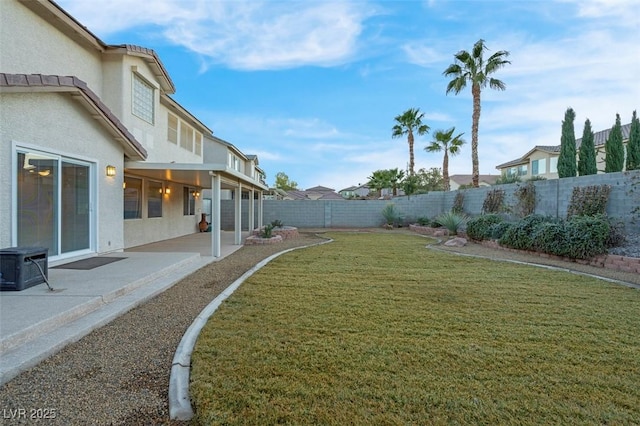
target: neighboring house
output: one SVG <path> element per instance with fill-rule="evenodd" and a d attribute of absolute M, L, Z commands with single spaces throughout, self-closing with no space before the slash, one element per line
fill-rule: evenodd
<path fill-rule="evenodd" d="M 365 184 L 366 185 L 353 186 L 340 190 L 339 193 L 342 197 L 348 199 L 352 198 L 356 198 L 367 197 L 370 192 L 369 186 Z"/>
<path fill-rule="evenodd" d="M 560 145 L 554 146 L 536 146 L 518 159 L 501 164 L 495 167 L 500 171 L 502 175 L 511 177 L 516 176 L 524 180 L 534 177 L 540 177 L 548 179 L 554 179 L 558 178 L 557 167 L 558 158 L 560 154 Z M 612 129 L 608 129 L 594 133 L 594 144 L 596 151 L 596 161 L 599 173 L 604 173 L 606 156 L 605 151 L 605 143 Z M 628 141 L 631 123 L 621 126 L 623 138 L 623 143 L 625 147 Z M 576 139 L 576 152 L 578 153 L 583 138 Z"/>
<path fill-rule="evenodd" d="M 321 200 L 333 199 L 337 200 L 338 199 L 342 200 L 344 198 L 337 193 L 336 193 L 334 189 L 322 186 L 318 186 L 309 188 L 304 191 L 304 195 L 309 199 L 314 200 L 323 199 Z"/>
<path fill-rule="evenodd" d="M 345 199 L 333 190 L 333 189 L 321 186 L 317 186 L 306 190 L 290 190 L 286 191 L 279 189 L 270 189 L 270 190 L 265 198 L 269 199 L 284 200 L 325 200 L 332 199 L 341 200 Z"/>
<path fill-rule="evenodd" d="M 461 187 L 469 187 L 472 183 L 472 175 L 461 175 L 458 174 L 449 176 L 450 187 L 450 191 L 454 191 L 459 189 Z M 499 176 L 495 175 L 479 175 L 479 186 L 482 187 L 491 186 L 495 184 Z"/>
<path fill-rule="evenodd" d="M 212 136 L 212 131 L 170 96 L 176 89 L 162 62 L 153 50 L 131 45 L 107 45 L 51 0 L 3 0 L 0 4 L 0 181 L 0 248 L 15 246 L 45 246 L 52 261 L 108 252 L 197 232 L 204 190 L 210 189 L 213 207 L 212 248 L 214 257 L 220 255 L 219 203 L 223 189 L 248 194 L 260 201 L 249 204 L 249 218 L 262 223 L 261 192 L 267 189 L 256 157 L 244 155 L 233 146 Z M 241 223 L 236 219 L 236 243 L 240 244 Z M 235 208 L 237 214 L 241 204 L 237 201 Z"/>

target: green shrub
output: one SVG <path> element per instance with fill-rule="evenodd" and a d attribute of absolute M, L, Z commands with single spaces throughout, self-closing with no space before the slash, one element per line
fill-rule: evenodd
<path fill-rule="evenodd" d="M 444 213 L 438 216 L 435 220 L 449 231 L 452 235 L 456 235 L 458 231 L 464 226 L 468 219 L 466 215 L 452 212 L 447 212 L 449 213 Z"/>
<path fill-rule="evenodd" d="M 419 217 L 417 220 L 418 225 L 423 226 L 429 226 L 431 222 L 431 220 L 427 217 Z"/>
<path fill-rule="evenodd" d="M 437 220 L 439 219 L 435 218 L 430 222 L 430 224 L 429 226 L 433 228 L 438 228 L 442 227 L 442 224 Z"/>
<path fill-rule="evenodd" d="M 398 211 L 393 203 L 388 203 L 383 209 L 381 213 L 385 220 L 385 224 L 391 226 L 397 226 L 404 221 L 402 214 Z"/>
<path fill-rule="evenodd" d="M 471 239 L 479 241 L 485 240 L 491 238 L 490 226 L 500 223 L 504 221 L 502 217 L 496 214 L 485 214 L 471 219 L 467 222 L 466 231 L 467 234 Z"/>
<path fill-rule="evenodd" d="M 266 238 L 267 239 L 272 237 L 274 226 L 271 224 L 266 224 L 262 229 L 260 233 L 260 237 L 262 238 Z"/>
<path fill-rule="evenodd" d="M 597 215 L 593 216 L 575 216 L 567 221 L 567 238 L 569 242 L 569 251 L 568 256 L 575 259 L 588 259 L 598 255 L 607 253 L 607 243 L 610 233 L 610 225 L 608 219 L 603 215 Z"/>
<path fill-rule="evenodd" d="M 495 240 L 499 240 L 505 233 L 509 228 L 513 226 L 513 224 L 505 221 L 498 223 L 494 224 L 489 227 L 490 239 Z"/>
<path fill-rule="evenodd" d="M 275 220 L 271 222 L 271 224 L 274 228 L 283 227 L 284 225 L 282 221 L 280 220 Z"/>
<path fill-rule="evenodd" d="M 496 179 L 495 185 L 502 185 L 516 183 L 521 182 L 521 178 L 519 176 L 513 175 L 508 175 L 504 174 L 502 175 Z"/>
<path fill-rule="evenodd" d="M 534 250 L 532 236 L 537 226 L 542 223 L 550 221 L 548 218 L 542 215 L 534 214 L 526 217 L 507 229 L 499 240 L 500 245 L 521 250 Z"/>
<path fill-rule="evenodd" d="M 570 242 L 568 239 L 567 225 L 562 221 L 558 222 L 546 222 L 538 224 L 533 233 L 532 238 L 533 246 L 536 251 L 547 253 L 559 256 L 567 256 L 570 252 Z"/>

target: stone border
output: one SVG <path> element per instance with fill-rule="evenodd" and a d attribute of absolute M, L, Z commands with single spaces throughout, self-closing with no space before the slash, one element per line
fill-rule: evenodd
<path fill-rule="evenodd" d="M 274 254 L 263 260 L 246 272 L 229 286 L 204 308 L 185 332 L 176 350 L 172 363 L 169 387 L 169 414 L 171 420 L 190 420 L 194 414 L 191 404 L 189 393 L 191 357 L 197 338 L 209 319 L 223 302 L 248 278 L 272 260 L 283 254 L 296 250 L 331 243 L 331 238 L 321 242 L 303 246 L 291 248 Z"/>
<path fill-rule="evenodd" d="M 245 239 L 245 245 L 263 245 L 279 243 L 283 241 L 282 235 L 276 235 L 269 238 L 264 238 L 257 235 L 251 235 Z"/>
<path fill-rule="evenodd" d="M 299 237 L 298 228 L 296 227 L 289 227 L 285 226 L 283 227 L 279 227 L 273 228 L 272 233 L 273 236 L 281 236 L 283 240 L 285 240 Z M 252 236 L 258 236 L 262 230 L 262 228 L 258 229 L 252 230 Z"/>
<path fill-rule="evenodd" d="M 417 233 L 422 235 L 426 235 L 436 237 L 444 237 L 449 236 L 449 231 L 445 228 L 435 228 L 426 226 L 411 224 L 409 226 L 409 230 Z"/>

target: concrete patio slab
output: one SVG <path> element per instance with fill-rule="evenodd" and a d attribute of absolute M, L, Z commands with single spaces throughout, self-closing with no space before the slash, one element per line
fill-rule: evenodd
<path fill-rule="evenodd" d="M 105 256 L 125 257 L 125 259 L 89 270 L 62 269 L 52 268 L 62 263 L 50 265 L 48 280 L 54 291 L 50 291 L 45 283 L 34 286 L 21 291 L 0 291 L 0 384 L 5 383 L 22 371 L 35 365 L 71 343 L 172 286 L 186 276 L 207 264 L 221 259 L 242 247 L 234 244 L 234 232 L 222 232 L 221 257 L 217 258 L 211 256 L 210 233 L 195 234 L 112 253 Z"/>

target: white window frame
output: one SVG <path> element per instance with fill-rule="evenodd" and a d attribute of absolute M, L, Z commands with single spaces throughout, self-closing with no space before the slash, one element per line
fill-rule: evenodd
<path fill-rule="evenodd" d="M 150 124 L 154 124 L 155 110 L 155 87 L 140 75 L 133 71 L 132 86 L 132 114 Z"/>
<path fill-rule="evenodd" d="M 179 117 L 169 112 L 168 111 L 167 122 L 167 140 L 172 143 L 178 145 L 180 128 L 180 121 Z M 175 122 L 175 128 L 172 127 L 172 120 L 176 121 Z"/>

